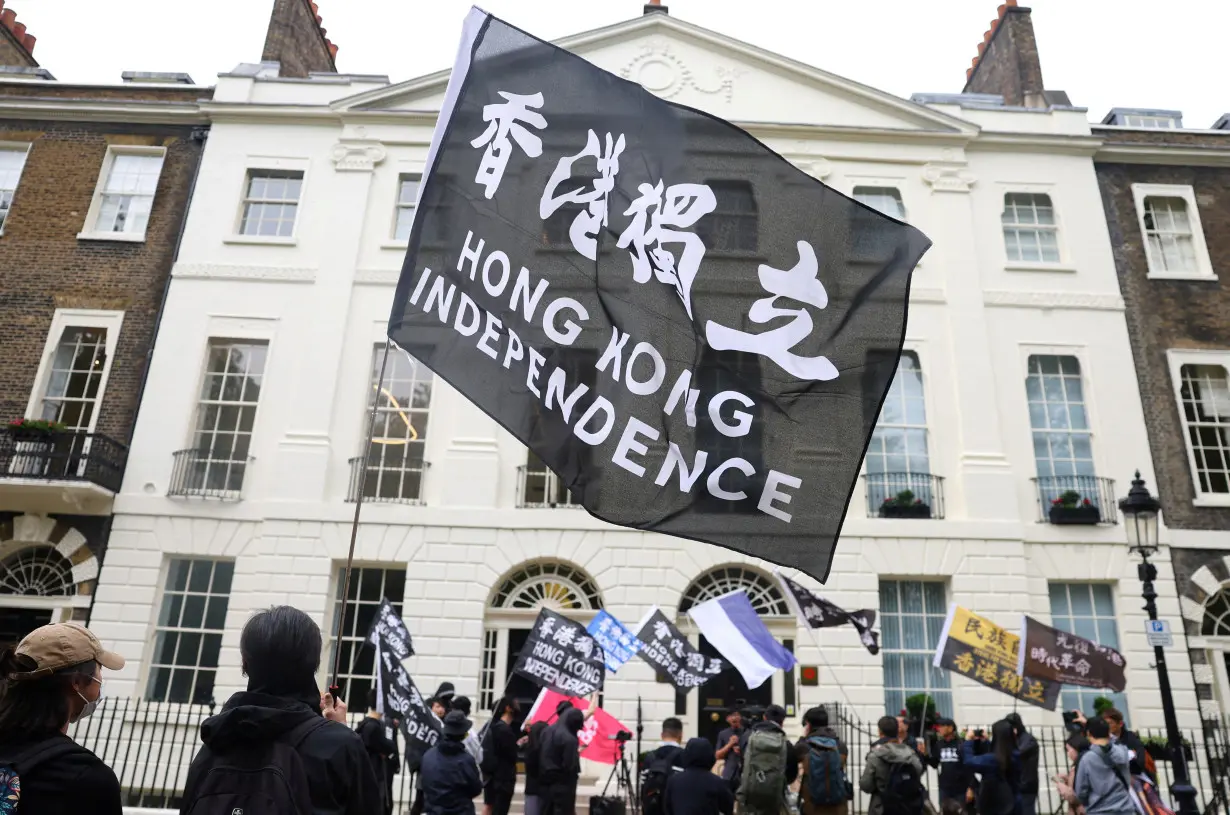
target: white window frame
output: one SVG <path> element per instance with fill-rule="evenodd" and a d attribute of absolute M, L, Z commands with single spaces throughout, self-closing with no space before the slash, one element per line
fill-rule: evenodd
<path fill-rule="evenodd" d="M 1210 260 L 1194 189 L 1189 185 L 1132 184 L 1132 190 L 1141 242 L 1141 250 L 1145 256 L 1148 279 L 1175 280 L 1195 280 L 1214 281 L 1218 280 Z M 1149 259 L 1148 240 L 1144 219 L 1145 201 L 1147 197 L 1170 197 L 1183 199 L 1188 209 L 1188 217 L 1192 230 L 1193 251 L 1196 259 L 1197 269 L 1194 273 L 1180 272 L 1155 271 Z"/>
<path fill-rule="evenodd" d="M 249 156 L 244 165 L 234 194 L 237 204 L 233 222 L 229 234 L 223 238 L 223 244 L 290 246 L 297 245 L 299 232 L 304 218 L 310 177 L 310 159 L 304 158 Z M 294 225 L 290 236 L 267 236 L 242 234 L 244 211 L 251 175 L 265 173 L 300 173 L 302 178 Z"/>
<path fill-rule="evenodd" d="M 31 147 L 31 143 L 19 142 L 0 141 L 0 151 L 6 151 L 19 152 L 23 153 L 22 164 L 17 180 L 13 188 L 14 196 L 17 190 L 20 186 L 21 180 L 24 175 L 24 169 L 28 160 Z M 4 222 L 0 222 L 0 235 L 3 235 L 3 224 L 7 223 L 8 215 L 5 216 Z M 11 204 L 9 210 L 9 215 L 11 215 L 12 209 Z"/>
<path fill-rule="evenodd" d="M 1190 350 L 1168 349 L 1167 357 L 1175 407 L 1178 413 L 1178 419 L 1188 457 L 1189 471 L 1192 480 L 1193 496 L 1193 505 L 1199 507 L 1230 507 L 1230 494 L 1208 494 L 1200 492 L 1196 459 L 1185 417 L 1181 392 L 1182 384 L 1181 368 L 1185 365 L 1211 365 L 1224 367 L 1230 379 L 1230 349 L 1222 350 Z"/>
<path fill-rule="evenodd" d="M 996 224 L 999 230 L 1001 246 L 1004 252 L 1005 270 L 1026 271 L 1036 270 L 1049 271 L 1076 271 L 1070 266 L 1063 237 L 1065 229 L 1060 213 L 1060 208 L 1053 185 L 1027 184 L 1000 184 L 997 189 L 998 194 L 996 216 Z M 1003 223 L 1003 214 L 1007 205 L 1007 196 L 1016 194 L 1025 195 L 1042 195 L 1049 199 L 1054 218 L 1053 228 L 1059 257 L 1054 261 L 1031 261 L 1011 259 L 1008 255 L 1005 228 L 1032 228 L 1029 224 L 1012 226 Z"/>
<path fill-rule="evenodd" d="M 182 631 L 179 626 L 160 626 L 158 621 L 161 616 L 163 603 L 168 591 L 167 587 L 171 563 L 176 560 L 207 561 L 214 563 L 229 562 L 232 566 L 231 586 L 227 596 L 227 617 L 231 614 L 234 608 L 231 602 L 235 597 L 235 580 L 238 575 L 238 561 L 232 557 L 208 554 L 202 555 L 181 552 L 165 554 L 159 569 L 159 575 L 155 600 L 151 607 L 149 630 L 150 634 L 144 649 L 145 656 L 138 684 L 138 696 L 143 702 L 152 685 L 159 630 Z M 219 666 L 210 670 L 214 670 L 214 687 L 215 695 L 219 685 L 219 676 L 223 669 L 224 650 L 219 658 Z M 228 626 L 224 620 L 223 628 L 216 632 L 222 635 L 224 649 Z M 208 611 L 208 600 L 203 611 L 201 631 L 204 637 L 204 616 Z M 181 704 L 162 700 L 152 700 L 149 704 Z M 193 671 L 201 671 L 198 651 L 198 663 Z M 207 591 L 207 597 L 217 596 Z M 184 595 L 190 592 L 186 591 L 177 593 Z M 213 576 L 211 570 L 211 590 Z"/>
<path fill-rule="evenodd" d="M 897 180 L 884 180 L 880 183 L 872 183 L 880 181 L 879 179 L 871 179 L 857 178 L 852 185 L 850 197 L 862 204 L 897 220 L 908 223 L 909 211 L 905 204 L 905 199 L 901 187 L 901 182 Z M 858 195 L 859 190 L 868 190 L 866 189 L 889 190 L 895 192 L 902 211 L 900 216 L 889 214 L 877 209 L 870 204 L 859 200 Z"/>
<path fill-rule="evenodd" d="M 98 231 L 97 226 L 101 211 L 102 199 L 105 193 L 106 185 L 117 156 L 132 155 L 152 157 L 156 156 L 162 160 L 159 171 L 159 179 L 165 166 L 166 148 L 162 147 L 123 145 L 109 145 L 104 158 L 90 205 L 85 218 L 82 231 L 77 235 L 78 240 L 96 240 L 138 243 L 143 243 L 146 239 L 146 230 L 139 233 L 131 233 Z M 151 205 L 151 220 L 153 216 L 153 207 L 157 201 L 156 193 Z"/>
<path fill-rule="evenodd" d="M 331 568 L 327 618 L 330 627 L 322 639 L 322 660 L 328 660 L 322 664 L 331 666 L 343 641 L 361 643 L 366 633 L 361 631 L 355 636 L 348 634 L 338 623 L 338 616 L 342 609 L 342 595 L 345 578 L 345 561 L 332 561 Z M 404 576 L 402 597 L 398 599 L 389 598 L 391 603 L 404 614 L 405 605 L 411 598 L 408 593 L 411 580 L 410 570 L 404 561 L 356 561 L 352 563 L 351 582 L 354 587 L 361 571 L 402 572 Z M 342 663 L 339 667 L 340 671 L 339 680 L 344 679 L 347 683 L 353 679 L 375 679 L 375 670 L 369 678 L 357 673 L 352 649 L 350 664 Z M 378 605 L 380 601 L 361 601 L 357 599 L 347 601 L 347 608 L 353 608 L 356 622 L 360 607 Z M 387 586 L 387 574 L 382 580 L 382 586 Z M 352 696 L 358 700 L 364 697 Z M 387 595 L 387 591 L 382 591 L 382 595 Z"/>
<path fill-rule="evenodd" d="M 106 357 L 96 399 L 96 408 L 92 414 L 87 432 L 94 432 L 100 414 L 125 312 L 115 311 L 80 309 L 57 309 L 53 316 L 26 409 L 24 418 L 36 418 L 44 396 L 54 357 L 64 330 L 76 327 L 105 329 L 107 333 L 106 347 Z"/>
<path fill-rule="evenodd" d="M 422 188 L 425 179 L 421 171 L 407 171 L 398 171 L 396 177 L 393 200 L 393 216 L 391 221 L 389 235 L 387 241 L 382 244 L 382 248 L 406 248 L 409 242 L 408 237 L 404 240 L 398 239 L 396 234 L 400 214 L 403 209 L 410 209 L 413 213 L 417 211 Z M 401 203 L 401 188 L 404 181 L 416 179 L 419 186 L 417 195 L 413 204 L 408 206 Z"/>

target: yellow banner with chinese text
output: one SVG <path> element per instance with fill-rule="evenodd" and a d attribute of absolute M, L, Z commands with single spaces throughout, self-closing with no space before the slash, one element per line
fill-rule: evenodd
<path fill-rule="evenodd" d="M 936 652 L 933 664 L 1025 702 L 1049 710 L 1055 710 L 1061 687 L 1058 683 L 1021 676 L 1017 671 L 1020 637 L 989 620 L 953 603 L 950 608 Z"/>

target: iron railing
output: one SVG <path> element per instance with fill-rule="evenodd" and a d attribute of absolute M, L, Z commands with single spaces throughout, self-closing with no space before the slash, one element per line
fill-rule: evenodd
<path fill-rule="evenodd" d="M 78 431 L 36 432 L 9 427 L 0 432 L 0 478 L 19 478 L 52 481 L 82 481 L 92 483 L 112 492 L 118 492 L 121 486 L 123 471 L 128 451 L 127 446 L 103 434 Z"/>
<path fill-rule="evenodd" d="M 517 506 L 521 508 L 583 508 L 581 502 L 574 499 L 568 488 L 553 471 L 545 467 L 533 467 L 523 465 L 518 468 L 518 487 Z"/>
<path fill-rule="evenodd" d="M 1087 475 L 1068 475 L 1033 478 L 1039 511 L 1039 522 L 1062 525 L 1071 524 L 1118 524 L 1117 501 L 1113 479 Z"/>
<path fill-rule="evenodd" d="M 868 515 L 872 517 L 889 518 L 921 518 L 944 519 L 944 497 L 942 477 L 925 473 L 901 472 L 866 473 L 863 477 L 866 488 Z"/>
<path fill-rule="evenodd" d="M 383 467 L 378 459 L 372 460 L 362 456 L 349 459 L 351 473 L 346 502 L 356 503 L 361 490 L 364 502 L 380 502 L 422 505 L 424 483 L 431 463 L 425 461 L 415 462 L 416 466 L 393 468 Z"/>
<path fill-rule="evenodd" d="M 234 458 L 232 454 L 216 455 L 211 450 L 194 448 L 173 452 L 173 469 L 167 495 L 173 497 L 195 497 L 234 501 L 241 499 L 244 482 L 249 466 L 255 458 L 249 457 Z"/>

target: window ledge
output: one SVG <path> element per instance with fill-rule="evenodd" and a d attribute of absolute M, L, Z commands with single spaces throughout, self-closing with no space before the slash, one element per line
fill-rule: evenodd
<path fill-rule="evenodd" d="M 1169 273 L 1156 273 L 1150 270 L 1147 274 L 1147 279 L 1154 280 L 1187 281 L 1218 282 L 1219 278 L 1216 274 L 1209 272 Z"/>
<path fill-rule="evenodd" d="M 388 240 L 381 243 L 380 248 L 384 250 L 395 250 L 404 251 L 408 249 L 409 241 Z"/>
<path fill-rule="evenodd" d="M 1194 507 L 1230 507 L 1230 494 L 1202 494 L 1194 497 L 1192 502 Z"/>
<path fill-rule="evenodd" d="M 260 245 L 283 246 L 292 246 L 297 245 L 297 238 L 293 237 L 262 236 L 246 235 L 230 235 L 223 239 L 223 244 L 240 245 Z"/>
<path fill-rule="evenodd" d="M 1006 271 L 1045 272 L 1075 273 L 1077 270 L 1074 266 L 1062 263 L 1052 263 L 1008 262 L 1004 267 Z"/>
<path fill-rule="evenodd" d="M 81 232 L 76 236 L 78 240 L 105 241 L 127 243 L 144 243 L 146 239 L 145 233 L 137 234 L 113 232 Z"/>

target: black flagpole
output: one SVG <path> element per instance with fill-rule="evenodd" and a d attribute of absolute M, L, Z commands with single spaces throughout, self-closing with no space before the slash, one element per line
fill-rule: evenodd
<path fill-rule="evenodd" d="M 391 344 L 391 340 L 387 338 L 382 359 L 378 380 L 374 388 L 376 392 L 372 399 L 372 406 L 369 416 L 369 424 L 363 454 L 362 469 L 355 498 L 355 509 L 351 532 L 348 555 L 344 573 L 340 613 L 333 631 L 334 649 L 334 662 L 329 690 L 336 701 L 340 690 L 339 677 L 341 654 L 341 628 L 344 623 L 352 571 L 352 566 L 356 544 L 358 526 L 363 499 L 368 468 L 366 460 L 373 442 L 376 417 L 378 412 L 380 389 L 382 388 Z"/>
<path fill-rule="evenodd" d="M 637 705 L 637 725 L 636 729 L 637 743 L 637 765 L 638 769 L 635 780 L 635 801 L 632 807 L 634 813 L 638 812 L 640 807 L 641 781 L 641 774 L 639 764 L 643 755 L 642 744 L 643 723 L 642 704 L 641 698 L 638 694 Z"/>

